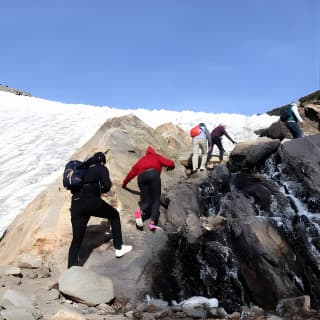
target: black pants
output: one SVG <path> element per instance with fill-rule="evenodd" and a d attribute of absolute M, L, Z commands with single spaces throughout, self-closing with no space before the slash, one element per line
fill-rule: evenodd
<path fill-rule="evenodd" d="M 293 139 L 300 138 L 303 136 L 302 130 L 301 130 L 299 126 L 296 122 L 288 121 L 290 122 L 286 122 L 286 125 L 289 130 L 291 133 L 293 137 Z"/>
<path fill-rule="evenodd" d="M 153 169 L 149 169 L 139 174 L 138 179 L 138 184 L 140 191 L 140 200 L 139 205 L 141 210 L 144 214 L 143 218 L 145 219 L 149 217 L 153 220 L 155 224 L 159 224 L 158 223 L 160 212 L 160 207 L 161 185 L 161 181 L 159 172 Z"/>
<path fill-rule="evenodd" d="M 96 197 L 85 199 L 72 200 L 71 209 L 71 218 L 73 237 L 69 250 L 68 261 L 68 268 L 74 265 L 79 265 L 79 253 L 82 241 L 84 237 L 86 229 L 87 224 L 91 216 L 99 217 L 108 219 L 111 221 L 114 249 L 121 249 L 122 243 L 122 238 L 121 223 L 119 213 L 117 210 L 100 198 Z"/>
<path fill-rule="evenodd" d="M 222 161 L 223 159 L 224 148 L 223 148 L 222 144 L 221 137 L 212 137 L 212 149 L 216 144 L 219 150 L 219 160 Z"/>

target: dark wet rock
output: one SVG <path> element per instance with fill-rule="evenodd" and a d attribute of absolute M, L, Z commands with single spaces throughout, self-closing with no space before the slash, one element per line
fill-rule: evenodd
<path fill-rule="evenodd" d="M 229 170 L 226 165 L 222 164 L 220 164 L 215 166 L 213 171 L 212 174 L 212 179 L 214 188 L 219 192 L 224 193 L 230 191 L 230 181 L 231 175 Z"/>
<path fill-rule="evenodd" d="M 311 313 L 310 306 L 310 297 L 308 296 L 301 296 L 299 297 L 288 298 L 286 299 L 281 299 L 276 307 L 276 311 L 279 315 L 287 317 L 298 316 L 298 315 L 302 316 L 304 315 L 305 316 Z"/>
<path fill-rule="evenodd" d="M 229 165 L 233 170 L 238 169 L 251 169 L 256 166 L 263 165 L 266 160 L 272 153 L 276 152 L 280 144 L 280 140 L 275 140 L 268 138 L 259 138 L 252 141 L 242 142 L 236 145 L 230 154 L 229 159 Z"/>
<path fill-rule="evenodd" d="M 260 137 L 267 137 L 273 139 L 277 139 L 281 141 L 286 138 L 292 138 L 292 136 L 289 131 L 287 127 L 284 123 L 279 120 L 269 125 L 271 126 L 265 129 L 261 129 L 254 132 Z"/>
<path fill-rule="evenodd" d="M 301 199 L 307 204 L 310 211 L 319 212 L 320 204 L 319 197 L 320 199 L 320 134 L 317 134 L 300 139 L 296 139 L 287 142 L 282 145 L 279 151 L 279 154 L 281 158 L 281 170 L 284 175 L 287 176 L 286 180 L 290 179 L 295 181 L 298 183 L 294 188 L 294 194 Z"/>

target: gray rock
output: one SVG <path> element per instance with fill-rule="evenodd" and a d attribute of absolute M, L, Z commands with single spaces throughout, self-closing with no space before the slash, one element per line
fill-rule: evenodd
<path fill-rule="evenodd" d="M 168 302 L 164 301 L 160 299 L 153 299 L 149 301 L 149 305 L 151 305 L 161 309 L 167 308 L 168 306 Z"/>
<path fill-rule="evenodd" d="M 37 300 L 44 300 L 47 302 L 51 301 L 58 300 L 60 296 L 60 292 L 56 289 L 54 289 L 48 290 L 44 288 L 41 288 L 37 290 L 36 294 L 38 298 Z"/>
<path fill-rule="evenodd" d="M 86 320 L 86 317 L 74 311 L 63 309 L 65 310 L 60 310 L 55 314 L 54 315 L 50 320 Z"/>
<path fill-rule="evenodd" d="M 286 320 L 284 318 L 274 315 L 267 315 L 265 319 L 268 320 Z"/>
<path fill-rule="evenodd" d="M 42 265 L 43 261 L 42 257 L 29 253 L 25 253 L 18 257 L 18 263 L 19 267 L 24 268 L 29 268 L 31 269 L 36 268 L 40 268 Z"/>
<path fill-rule="evenodd" d="M 90 306 L 95 306 L 103 303 L 107 303 L 111 301 L 114 297 L 114 291 L 113 284 L 112 280 L 106 277 L 100 275 L 96 273 L 85 269 L 81 267 L 76 266 L 69 269 L 62 274 L 59 279 L 59 290 L 64 294 L 68 296 L 77 301 L 81 302 Z"/>
<path fill-rule="evenodd" d="M 32 302 L 25 294 L 21 292 L 16 290 L 15 290 L 10 289 L 6 290 L 2 298 L 1 305 L 3 307 L 7 309 L 18 308 L 23 308 L 32 310 L 33 306 Z"/>
<path fill-rule="evenodd" d="M 183 306 L 183 312 L 188 316 L 194 318 L 205 318 L 207 314 L 207 306 L 203 304 L 196 305 L 192 304 L 186 304 L 184 305 Z"/>
<path fill-rule="evenodd" d="M 0 275 L 7 275 L 20 276 L 21 274 L 21 269 L 19 267 L 11 266 L 7 265 L 9 266 L 0 266 Z"/>
<path fill-rule="evenodd" d="M 1 317 L 6 320 L 35 320 L 38 318 L 29 310 L 24 309 L 20 308 L 16 308 L 18 309 L 12 309 L 2 310 L 1 313 Z"/>
<path fill-rule="evenodd" d="M 218 307 L 216 308 L 211 308 L 209 309 L 209 313 L 212 317 L 217 318 L 226 318 L 228 315 L 226 311 L 225 311 L 223 307 Z"/>
<path fill-rule="evenodd" d="M 278 304 L 276 308 L 276 312 L 280 315 L 282 316 L 287 315 L 291 315 L 306 314 L 311 311 L 310 310 L 310 297 L 306 295 L 302 296 L 292 298 L 282 299 L 281 299 Z"/>

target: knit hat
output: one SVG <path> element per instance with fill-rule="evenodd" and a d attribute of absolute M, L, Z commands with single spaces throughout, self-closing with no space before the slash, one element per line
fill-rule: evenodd
<path fill-rule="evenodd" d="M 104 162 L 102 163 L 106 164 L 106 159 L 105 154 L 101 152 L 97 152 L 96 154 L 95 152 L 94 158 L 98 160 L 100 162 Z"/>

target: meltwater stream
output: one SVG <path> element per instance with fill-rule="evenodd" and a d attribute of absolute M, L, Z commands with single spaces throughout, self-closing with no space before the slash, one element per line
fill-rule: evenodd
<path fill-rule="evenodd" d="M 160 270 L 154 280 L 153 295 L 168 301 L 174 300 L 179 301 L 195 296 L 203 296 L 218 299 L 219 303 L 228 313 L 240 310 L 242 306 L 257 305 L 265 309 L 274 309 L 281 298 L 310 295 L 312 306 L 319 307 L 320 303 L 320 230 L 319 226 L 320 212 L 310 212 L 304 201 L 296 196 L 300 185 L 281 172 L 281 166 L 273 159 L 269 159 L 260 172 L 237 172 L 230 174 L 229 185 L 217 183 L 213 174 L 209 174 L 208 181 L 200 185 L 198 189 L 204 211 L 199 220 L 216 221 L 217 217 L 224 219 L 221 225 L 203 231 L 196 242 L 189 243 L 187 233 L 170 235 L 168 251 L 162 254 L 167 258 L 160 262 Z"/>

